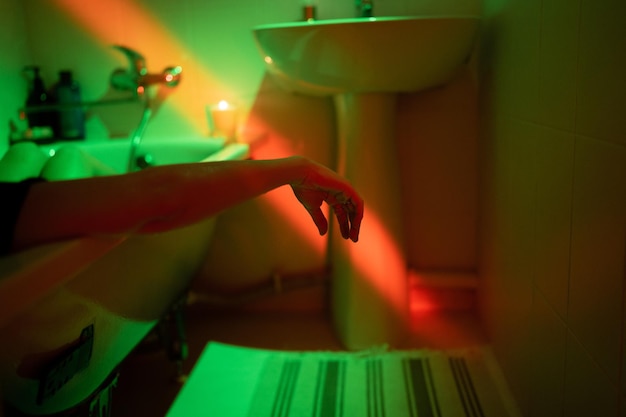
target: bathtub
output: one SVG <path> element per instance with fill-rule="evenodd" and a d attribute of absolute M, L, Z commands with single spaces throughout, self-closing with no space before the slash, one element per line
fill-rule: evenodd
<path fill-rule="evenodd" d="M 205 257 L 215 224 L 214 217 L 188 227 L 153 235 L 118 237 L 90 237 L 41 246 L 0 258 L 0 392 L 5 400 L 21 411 L 30 414 L 46 414 L 58 412 L 75 406 L 90 396 L 155 325 L 159 319 L 184 292 Z M 223 141 L 214 139 L 144 142 L 138 154 L 149 153 L 157 165 L 185 162 L 243 159 L 247 157 L 247 145 L 237 144 L 225 146 Z M 103 143 L 77 145 L 115 172 L 123 172 L 128 162 L 129 141 L 112 141 Z M 64 380 L 63 372 L 70 376 L 67 381 L 41 390 L 39 379 L 53 361 L 64 356 L 67 363 L 56 364 L 59 377 Z M 62 145 L 41 147 L 46 154 L 54 154 Z"/>

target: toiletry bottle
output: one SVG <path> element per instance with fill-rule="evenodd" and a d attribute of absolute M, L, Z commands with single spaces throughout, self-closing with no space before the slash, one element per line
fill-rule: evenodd
<path fill-rule="evenodd" d="M 59 81 L 54 90 L 54 94 L 57 103 L 60 107 L 58 114 L 58 125 L 55 133 L 58 138 L 72 140 L 85 138 L 85 116 L 84 111 L 81 105 L 81 96 L 80 87 L 77 82 L 73 79 L 71 71 L 65 70 L 59 72 Z"/>
<path fill-rule="evenodd" d="M 37 66 L 26 66 L 23 71 L 27 74 L 32 73 L 32 78 L 30 82 L 30 86 L 25 105 L 27 109 L 26 116 L 30 128 L 41 127 L 52 127 L 54 123 L 55 114 L 49 110 L 39 110 L 36 108 L 53 104 L 53 100 L 47 93 L 42 79 L 40 75 L 40 68 Z"/>

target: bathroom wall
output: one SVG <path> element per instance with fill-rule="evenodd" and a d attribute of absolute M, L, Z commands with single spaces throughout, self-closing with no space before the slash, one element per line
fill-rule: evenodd
<path fill-rule="evenodd" d="M 82 86 L 84 99 L 96 100 L 115 96 L 107 84 L 113 68 L 129 65 L 120 53 L 110 48 L 110 44 L 125 44 L 145 54 L 149 71 L 159 71 L 168 65 L 182 65 L 184 70 L 182 82 L 161 105 L 146 134 L 146 140 L 207 135 L 205 105 L 225 99 L 239 106 L 242 129 L 237 140 L 252 143 L 254 158 L 273 158 L 302 153 L 332 167 L 334 155 L 335 125 L 332 100 L 297 96 L 282 91 L 267 76 L 253 41 L 251 28 L 258 24 L 300 20 L 302 4 L 296 0 L 244 0 L 235 2 L 223 0 L 133 0 L 24 0 L 10 0 L 10 4 L 25 15 L 27 47 L 33 52 L 12 68 L 0 70 L 15 73 L 22 64 L 34 62 L 42 66 L 46 85 L 54 84 L 59 69 L 70 68 Z M 464 71 L 447 87 L 421 94 L 406 94 L 399 97 L 398 128 L 399 163 L 403 176 L 409 266 L 424 269 L 473 271 L 476 267 L 477 170 L 476 159 L 476 83 L 470 72 Z M 206 286 L 236 286 L 267 278 L 272 274 L 303 274 L 323 270 L 326 265 L 326 238 L 320 238 L 306 213 L 293 198 L 289 189 L 284 188 L 234 208 L 220 216 L 216 236 L 200 281 Z M 479 0 L 416 1 L 412 0 L 382 0 L 375 3 L 375 14 L 380 15 L 479 13 Z M 97 107 L 89 111 L 88 140 L 126 136 L 138 120 L 140 107 Z M 353 1 L 319 0 L 319 18 L 349 17 L 355 14 Z M 21 85 L 14 93 L 23 98 Z"/>
<path fill-rule="evenodd" d="M 525 416 L 626 416 L 626 119 L 623 114 L 626 108 L 626 25 L 626 3 L 621 0 L 485 0 L 485 16 L 480 55 L 481 130 L 480 147 L 481 184 L 480 263 L 483 315 L 500 362 Z"/>
<path fill-rule="evenodd" d="M 9 120 L 18 121 L 16 109 L 22 106 L 26 96 L 22 69 L 26 62 L 30 62 L 30 51 L 28 47 L 23 9 L 18 1 L 1 1 L 0 6 L 0 51 L 2 55 L 2 60 L 0 64 L 0 103 L 0 154 L 4 153 L 8 146 L 9 128 Z"/>

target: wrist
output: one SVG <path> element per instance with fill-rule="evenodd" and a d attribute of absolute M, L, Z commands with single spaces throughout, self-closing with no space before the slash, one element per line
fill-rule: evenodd
<path fill-rule="evenodd" d="M 303 184 L 308 176 L 310 169 L 310 164 L 309 160 L 304 157 L 296 155 L 286 158 L 286 165 L 287 173 L 286 177 L 289 185 L 299 185 Z"/>

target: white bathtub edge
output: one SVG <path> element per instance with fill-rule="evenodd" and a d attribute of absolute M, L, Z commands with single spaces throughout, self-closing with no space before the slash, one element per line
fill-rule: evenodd
<path fill-rule="evenodd" d="M 202 162 L 227 161 L 225 160 L 241 160 L 245 159 L 249 157 L 249 145 L 240 143 L 233 143 L 226 146 L 219 151 L 213 154 L 201 161 Z"/>

